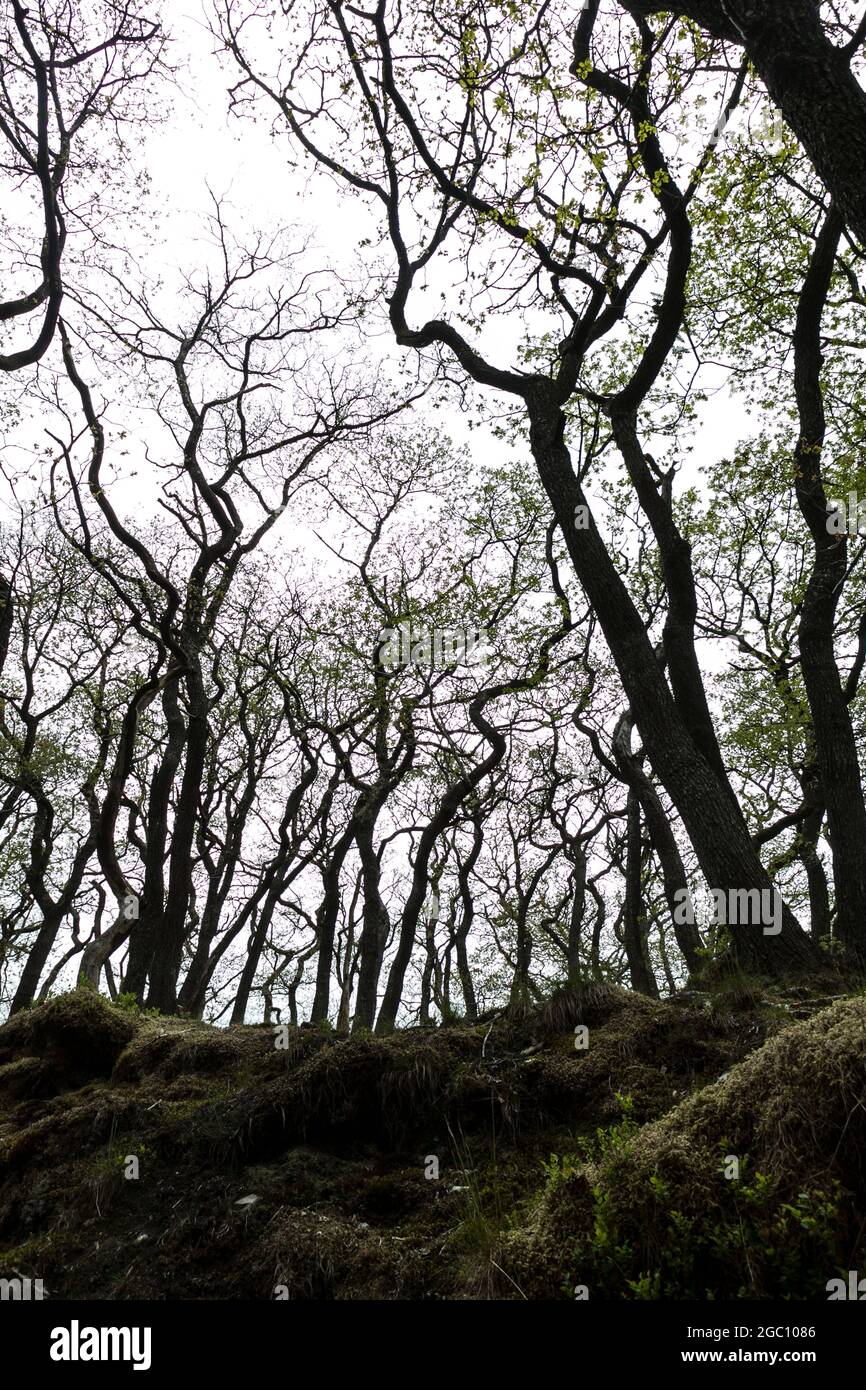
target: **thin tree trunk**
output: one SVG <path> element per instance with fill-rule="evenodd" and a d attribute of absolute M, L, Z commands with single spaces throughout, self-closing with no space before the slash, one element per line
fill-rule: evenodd
<path fill-rule="evenodd" d="M 625 898 L 623 910 L 623 939 L 630 975 L 632 990 L 650 997 L 658 999 L 658 986 L 650 963 L 647 927 L 642 885 L 643 848 L 639 799 L 635 790 L 630 787 L 627 797 L 627 821 L 625 865 Z"/>

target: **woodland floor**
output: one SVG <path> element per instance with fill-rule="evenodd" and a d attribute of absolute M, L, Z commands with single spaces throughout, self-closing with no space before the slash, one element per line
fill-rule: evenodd
<path fill-rule="evenodd" d="M 391 1037 L 337 1037 L 325 1028 L 292 1028 L 286 1050 L 264 1026 L 226 1029 L 145 1015 L 78 990 L 20 1014 L 0 1029 L 0 1277 L 42 1278 L 51 1299 L 339 1299 L 592 1298 L 826 1298 L 827 1280 L 866 1265 L 866 997 L 735 987 L 659 1003 L 604 985 L 556 993 L 544 1007 L 478 1024 L 404 1030 Z M 574 1029 L 588 1027 L 588 1048 L 576 1050 Z"/>

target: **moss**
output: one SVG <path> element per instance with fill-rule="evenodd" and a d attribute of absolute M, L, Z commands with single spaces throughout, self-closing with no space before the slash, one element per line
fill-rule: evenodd
<path fill-rule="evenodd" d="M 8 1100 L 22 1099 L 51 1093 L 54 1078 L 51 1069 L 46 1066 L 42 1059 L 36 1057 L 24 1056 L 0 1066 L 0 1094 Z"/>
<path fill-rule="evenodd" d="M 0 1065 L 26 1056 L 37 1057 L 45 1064 L 41 1080 L 42 1093 L 80 1084 L 91 1078 L 109 1075 L 117 1058 L 133 1036 L 138 1025 L 135 1019 L 114 1008 L 93 990 L 75 990 L 16 1015 L 0 1028 Z"/>
<path fill-rule="evenodd" d="M 45 1245 L 45 1237 L 33 1239 L 11 1248 L 0 1250 L 0 1274 L 4 1274 L 17 1268 L 26 1268 L 32 1265 L 38 1257 L 40 1250 Z"/>
<path fill-rule="evenodd" d="M 558 992 L 540 1008 L 521 1008 L 482 1023 L 341 1039 L 320 1029 L 290 1029 L 288 1049 L 276 1049 L 273 1028 L 215 1029 L 193 1020 L 145 1017 L 78 994 L 39 1007 L 0 1031 L 0 1242 L 15 1253 L 38 1241 L 38 1259 L 15 1267 L 44 1278 L 53 1296 L 71 1298 L 272 1298 L 279 1283 L 295 1298 L 542 1298 L 572 1296 L 575 1283 L 588 1283 L 593 1297 L 803 1293 L 810 1267 L 827 1282 L 866 1224 L 862 1161 L 863 999 L 843 1002 L 792 1027 L 791 1018 L 821 1002 L 803 993 L 716 1010 L 700 994 L 658 1003 L 607 986 Z M 109 1035 L 97 1055 L 75 1042 L 85 1016 L 102 1029 L 106 1013 L 133 1031 Z M 743 1158 L 739 1186 L 723 1179 L 720 1159 L 733 1152 Z M 119 1158 L 141 1152 L 140 1180 L 125 1181 Z M 589 1049 L 574 1049 L 575 1020 L 589 1027 Z M 439 1180 L 424 1177 L 429 1154 L 439 1157 Z"/>
<path fill-rule="evenodd" d="M 820 1297 L 830 1277 L 862 1256 L 862 1236 L 866 1223 L 866 1116 L 861 1102 L 866 1086 L 866 1004 L 856 999 L 842 1002 L 777 1035 L 717 1083 L 704 1088 L 656 1122 L 596 1145 L 595 1153 L 579 1155 L 564 1178 L 548 1182 L 532 1227 L 518 1235 L 510 1252 L 516 1270 L 538 1287 L 588 1285 L 591 1296 L 614 1298 Z"/>

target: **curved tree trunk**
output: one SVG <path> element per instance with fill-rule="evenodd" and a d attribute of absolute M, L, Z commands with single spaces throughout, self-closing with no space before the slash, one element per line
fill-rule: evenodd
<path fill-rule="evenodd" d="M 595 526 L 564 441 L 565 420 L 552 385 L 538 383 L 529 395 L 530 441 L 537 467 L 561 528 L 577 575 L 598 618 L 615 662 L 651 765 L 681 816 L 709 886 L 715 889 L 773 891 L 772 884 L 751 842 L 744 819 L 687 730 L 662 673 L 642 621 Z M 789 908 L 785 905 L 781 933 L 767 936 L 758 926 L 741 928 L 730 934 L 733 953 L 744 968 L 775 976 L 816 968 L 821 958 Z M 584 507 L 591 524 L 579 530 L 575 525 L 576 507 Z"/>

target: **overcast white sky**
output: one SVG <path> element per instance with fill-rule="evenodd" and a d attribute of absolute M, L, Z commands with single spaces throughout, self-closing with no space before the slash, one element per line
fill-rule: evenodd
<path fill-rule="evenodd" d="M 340 271 L 350 271 L 361 239 L 374 229 L 370 214 L 360 200 L 338 189 L 328 176 L 302 173 L 291 167 L 287 142 L 278 124 L 276 137 L 272 134 L 269 116 L 257 122 L 228 117 L 228 89 L 236 79 L 236 71 L 219 56 L 207 22 L 209 0 L 188 0 L 184 5 L 165 4 L 165 17 L 172 42 L 171 60 L 178 69 L 176 89 L 167 92 L 171 105 L 164 123 L 148 132 L 142 157 L 153 181 L 147 223 L 157 229 L 156 241 L 141 249 L 148 277 L 164 274 L 170 283 L 178 269 L 193 269 L 202 256 L 201 239 L 212 195 L 224 200 L 229 223 L 241 230 L 295 229 L 299 238 L 309 238 L 311 259 Z M 699 465 L 730 454 L 748 423 L 738 405 L 723 390 L 705 405 L 692 462 Z M 456 407 L 436 417 L 456 442 L 469 444 L 475 458 L 501 462 L 504 446 L 484 431 L 470 432 Z M 121 511 L 156 510 L 154 489 L 145 482 L 146 470 L 113 485 L 112 498 Z M 395 364 L 401 356 L 386 333 L 370 344 L 370 357 Z M 501 320 L 497 325 L 496 360 L 506 366 L 514 364 L 519 331 L 516 324 L 513 344 L 503 341 Z M 439 312 L 438 286 L 431 285 L 427 308 Z M 32 446 L 34 421 L 28 419 L 22 437 Z M 292 526 L 289 514 L 278 523 L 284 535 Z M 681 483 L 695 480 L 691 467 Z M 417 295 L 415 313 L 421 312 Z"/>
<path fill-rule="evenodd" d="M 360 240 L 372 232 L 370 215 L 360 201 L 338 190 L 328 177 L 302 174 L 290 167 L 286 139 L 280 130 L 275 139 L 267 119 L 257 123 L 228 117 L 228 91 L 236 73 L 216 56 L 206 20 L 206 5 L 189 0 L 183 5 L 166 4 L 166 15 L 173 44 L 172 61 L 179 66 L 177 87 L 168 93 L 172 104 L 164 124 L 148 133 L 142 155 L 153 181 L 147 216 L 155 216 L 156 242 L 140 247 L 148 276 L 172 281 L 178 269 L 192 270 L 202 255 L 200 240 L 213 195 L 224 200 L 229 224 L 265 231 L 293 227 L 309 237 L 312 258 L 339 271 L 350 270 Z M 747 426 L 745 414 L 723 391 L 706 403 L 693 457 L 694 466 L 730 455 Z M 158 511 L 156 490 L 146 469 L 111 486 L 113 504 L 139 524 Z M 468 443 L 477 461 L 503 462 L 507 447 L 484 431 L 470 431 L 456 407 L 437 416 L 456 443 Z M 299 528 L 290 511 L 279 521 L 273 539 L 324 554 L 309 532 Z M 370 358 L 396 361 L 399 353 L 386 333 L 370 347 Z M 500 334 L 496 344 L 497 362 L 514 366 L 518 327 L 511 345 Z M 20 435 L 31 445 L 42 422 L 28 419 Z M 438 286 L 432 286 L 427 306 L 439 310 Z M 112 403 L 110 414 L 115 421 L 122 418 L 123 400 Z M 692 466 L 681 482 L 693 481 Z M 711 662 L 723 659 L 721 652 L 713 652 Z"/>
<path fill-rule="evenodd" d="M 210 192 L 224 197 L 248 226 L 258 228 L 294 227 L 310 233 L 311 247 L 321 249 L 322 259 L 338 269 L 350 267 L 358 242 L 372 231 L 371 218 L 360 200 L 339 190 L 328 176 L 302 174 L 290 166 L 287 142 L 278 124 L 276 138 L 267 119 L 255 122 L 228 116 L 228 90 L 237 73 L 218 56 L 207 25 L 208 0 L 171 9 L 169 22 L 175 61 L 181 64 L 173 112 L 166 124 L 148 136 L 146 159 L 153 181 L 154 200 L 163 221 L 164 238 L 160 250 L 167 269 L 191 263 Z M 725 391 L 709 400 L 705 408 L 705 421 L 695 453 L 695 463 L 707 462 L 731 452 L 746 426 L 746 417 Z M 444 423 L 454 437 L 486 450 L 491 447 L 487 437 L 468 434 L 458 412 L 448 412 Z M 374 350 L 395 358 L 398 354 L 389 342 L 381 340 Z M 500 347 L 501 363 L 509 366 L 507 347 Z"/>

